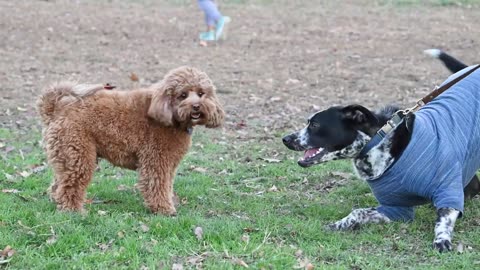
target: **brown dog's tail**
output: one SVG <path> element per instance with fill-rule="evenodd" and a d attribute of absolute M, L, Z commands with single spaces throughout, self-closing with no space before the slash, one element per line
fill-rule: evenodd
<path fill-rule="evenodd" d="M 79 84 L 72 82 L 59 82 L 61 83 L 56 83 L 44 89 L 42 94 L 37 101 L 37 109 L 41 117 L 42 121 L 45 125 L 49 125 L 50 122 L 53 118 L 56 110 L 59 105 L 58 103 L 65 97 L 73 97 L 72 103 L 85 97 L 93 94 L 100 90 L 104 89 L 104 85 L 100 84 L 90 85 L 92 84 Z"/>

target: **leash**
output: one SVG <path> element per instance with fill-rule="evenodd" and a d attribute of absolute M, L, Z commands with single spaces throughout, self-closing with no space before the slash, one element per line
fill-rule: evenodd
<path fill-rule="evenodd" d="M 381 128 L 380 128 L 367 144 L 363 148 L 357 158 L 363 158 L 374 146 L 378 145 L 383 138 L 394 129 L 404 122 L 404 119 L 411 115 L 417 111 L 423 106 L 428 103 L 441 94 L 466 77 L 472 73 L 476 70 L 480 68 L 480 64 L 475 66 L 466 72 L 440 87 L 436 87 L 433 91 L 426 96 L 416 102 L 416 104 L 412 107 L 404 110 L 400 110 L 394 113 L 391 119 Z"/>

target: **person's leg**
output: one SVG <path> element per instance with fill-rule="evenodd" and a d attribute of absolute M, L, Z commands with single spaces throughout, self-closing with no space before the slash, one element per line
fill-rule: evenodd
<path fill-rule="evenodd" d="M 205 20 L 207 25 L 208 31 L 214 30 L 216 25 L 216 23 L 222 16 L 222 15 L 219 11 L 216 5 L 213 1 L 209 0 L 199 0 L 198 2 L 200 9 L 202 9 L 205 15 Z"/>

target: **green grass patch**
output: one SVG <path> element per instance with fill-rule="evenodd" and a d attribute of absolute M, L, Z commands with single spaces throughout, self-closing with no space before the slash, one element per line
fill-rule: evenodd
<path fill-rule="evenodd" d="M 324 225 L 344 217 L 355 207 L 374 206 L 375 202 L 367 185 L 353 175 L 350 162 L 335 162 L 306 169 L 300 168 L 295 161 L 297 154 L 283 148 L 279 140 L 252 139 L 248 142 L 239 142 L 233 137 L 224 138 L 219 132 L 201 129 L 195 131 L 192 148 L 179 168 L 174 188 L 181 201 L 177 217 L 165 217 L 152 214 L 142 205 L 142 196 L 135 190 L 136 173 L 114 167 L 103 161 L 88 190 L 87 215 L 57 212 L 46 191 L 52 177 L 51 169 L 31 173 L 46 160 L 39 144 L 40 134 L 38 128 L 27 131 L 16 131 L 1 129 L 0 197 L 0 250 L 9 245 L 16 251 L 9 263 L 4 265 L 6 269 L 143 269 L 171 269 L 174 264 L 182 264 L 185 269 L 202 267 L 206 269 L 242 269 L 242 262 L 254 269 L 290 269 L 301 266 L 308 261 L 320 269 L 475 269 L 478 265 L 480 200 L 476 199 L 466 204 L 466 216 L 457 223 L 454 242 L 464 244 L 463 253 L 439 254 L 431 249 L 435 216 L 434 211 L 430 206 L 419 207 L 415 222 L 408 224 L 397 223 L 365 226 L 360 231 L 332 232 L 324 229 Z M 202 227 L 202 238 L 198 239 L 194 232 L 196 227 Z M 2 190 L 17 190 L 19 193 L 6 193 Z"/>

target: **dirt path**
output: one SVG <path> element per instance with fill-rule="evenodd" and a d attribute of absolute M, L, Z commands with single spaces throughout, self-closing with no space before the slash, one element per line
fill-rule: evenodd
<path fill-rule="evenodd" d="M 479 60 L 480 24 L 478 20 L 479 9 L 455 6 L 397 6 L 374 4 L 381 1 L 276 1 L 272 4 L 222 5 L 223 12 L 233 18 L 227 41 L 212 47 L 204 48 L 197 45 L 197 33 L 203 29 L 202 15 L 193 2 L 189 5 L 175 5 L 167 1 L 0 1 L 0 124 L 7 127 L 18 118 L 35 116 L 33 103 L 41 88 L 50 82 L 63 79 L 73 79 L 84 82 L 110 82 L 125 88 L 149 84 L 160 79 L 167 70 L 182 65 L 196 66 L 207 71 L 217 85 L 229 116 L 227 128 L 243 121 L 250 127 L 270 133 L 272 129 L 283 129 L 298 125 L 312 112 L 333 104 L 359 103 L 374 106 L 394 102 L 404 105 L 412 103 L 449 74 L 439 63 L 422 55 L 422 50 L 439 46 L 471 64 Z M 129 77 L 132 72 L 140 77 L 140 82 L 132 82 Z"/>

